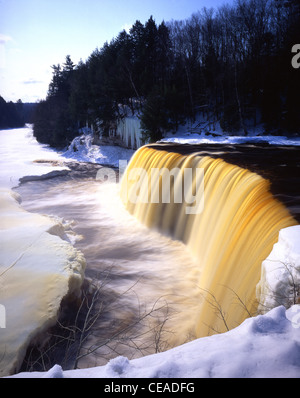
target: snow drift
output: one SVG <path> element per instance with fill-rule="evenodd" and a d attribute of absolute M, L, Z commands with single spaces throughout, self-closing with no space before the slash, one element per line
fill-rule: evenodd
<path fill-rule="evenodd" d="M 115 145 L 102 145 L 100 146 L 93 144 L 94 138 L 93 134 L 88 131 L 83 134 L 74 138 L 66 151 L 61 155 L 66 159 L 74 159 L 81 162 L 99 163 L 99 164 L 112 166 L 117 167 L 119 166 L 119 160 L 129 160 L 133 154 L 135 150 L 120 147 Z"/>
<path fill-rule="evenodd" d="M 229 332 L 199 339 L 164 352 L 133 360 L 121 356 L 114 359 L 104 366 L 87 369 L 64 371 L 58 364 L 47 372 L 21 373 L 12 377 L 53 378 L 182 378 L 273 378 L 279 377 L 298 378 L 300 374 L 300 306 L 295 305 L 288 310 L 281 306 L 274 309 L 267 314 L 247 319 L 239 326 Z"/>
<path fill-rule="evenodd" d="M 20 197 L 8 189 L 0 188 L 0 197 L 0 302 L 5 311 L 5 326 L 0 331 L 0 351 L 1 355 L 0 368 L 0 375 L 3 376 L 17 372 L 24 358 L 28 345 L 42 336 L 42 332 L 46 330 L 56 322 L 59 309 L 63 298 L 71 299 L 79 295 L 84 275 L 85 261 L 83 255 L 67 241 L 63 225 L 57 220 L 44 216 L 27 212 L 19 205 Z"/>
<path fill-rule="evenodd" d="M 267 258 L 262 264 L 262 269 L 260 281 L 257 287 L 257 295 L 260 299 L 259 311 L 263 313 L 279 305 L 283 305 L 287 308 L 296 303 L 300 300 L 300 229 L 300 225 L 295 226 L 283 229 L 279 232 L 279 238 L 277 243 L 273 246 L 273 250 Z"/>

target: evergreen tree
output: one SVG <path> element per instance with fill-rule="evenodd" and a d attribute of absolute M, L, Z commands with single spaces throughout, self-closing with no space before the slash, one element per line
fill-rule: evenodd
<path fill-rule="evenodd" d="M 89 77 L 87 65 L 80 61 L 74 69 L 70 84 L 69 109 L 71 118 L 78 127 L 82 127 L 91 121 L 89 120 L 90 98 L 89 82 L 88 77 Z"/>
<path fill-rule="evenodd" d="M 52 65 L 53 73 L 52 80 L 49 85 L 48 94 L 46 100 L 39 103 L 36 110 L 34 124 L 34 135 L 40 142 L 47 143 L 55 147 L 66 147 L 76 135 L 76 123 L 72 118 L 69 105 L 69 101 L 71 93 L 71 81 L 73 74 L 74 65 L 71 60 L 70 56 L 66 56 L 66 60 L 62 69 L 60 65 Z"/>
<path fill-rule="evenodd" d="M 17 103 L 9 102 L 7 103 L 0 95 L 0 128 L 3 129 L 16 128 L 23 127 L 25 123 L 25 116 L 24 112 L 22 100 L 18 100 Z"/>
<path fill-rule="evenodd" d="M 158 33 L 157 27 L 154 20 L 152 16 L 151 16 L 145 25 L 144 36 L 144 53 L 145 67 L 143 75 L 143 82 L 142 80 L 143 91 L 145 94 L 149 93 L 154 86 L 158 83 L 157 74 L 158 42 L 159 42 Z"/>
<path fill-rule="evenodd" d="M 161 139 L 165 130 L 167 130 L 169 126 L 168 121 L 168 116 L 167 114 L 165 97 L 161 93 L 158 87 L 154 87 L 154 88 L 147 98 L 144 106 L 143 113 L 141 119 L 141 126 L 143 133 L 144 139 L 151 142 L 155 142 Z"/>
<path fill-rule="evenodd" d="M 143 78 L 145 67 L 145 46 L 144 42 L 145 32 L 145 27 L 141 22 L 137 20 L 130 30 L 130 41 L 132 45 L 132 76 L 134 87 L 135 97 L 140 98 L 144 95 L 143 88 L 144 84 L 143 83 Z"/>
<path fill-rule="evenodd" d="M 124 30 L 115 38 L 94 51 L 87 60 L 75 66 L 68 55 L 63 65 L 53 65 L 53 73 L 46 100 L 38 104 L 34 129 L 36 136 L 52 145 L 67 145 L 76 133 L 76 129 L 87 122 L 100 128 L 99 133 L 108 135 L 112 126 L 129 112 L 142 114 L 142 125 L 146 135 L 153 140 L 160 138 L 166 130 L 176 130 L 179 124 L 188 119 L 194 122 L 199 113 L 214 122 L 219 121 L 225 131 L 234 134 L 242 132 L 247 133 L 249 127 L 263 123 L 267 132 L 282 131 L 299 134 L 300 116 L 298 105 L 298 94 L 300 90 L 299 70 L 291 66 L 291 48 L 300 38 L 300 9 L 298 0 L 238 0 L 232 5 L 227 5 L 214 9 L 202 9 L 183 21 L 162 22 L 158 27 L 152 15 L 144 24 L 137 20 L 128 33 Z"/>

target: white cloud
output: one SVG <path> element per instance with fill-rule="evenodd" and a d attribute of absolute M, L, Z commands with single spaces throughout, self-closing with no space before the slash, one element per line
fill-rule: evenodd
<path fill-rule="evenodd" d="M 32 78 L 27 79 L 29 80 L 25 80 L 21 82 L 26 85 L 33 84 L 42 84 L 45 82 L 43 81 Z"/>

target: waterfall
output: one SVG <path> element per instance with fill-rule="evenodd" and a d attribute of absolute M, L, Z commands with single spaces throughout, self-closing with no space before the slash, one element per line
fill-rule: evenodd
<path fill-rule="evenodd" d="M 286 227 L 297 224 L 286 208 L 271 194 L 269 181 L 248 170 L 208 156 L 200 156 L 196 154 L 186 155 L 154 149 L 146 146 L 136 151 L 127 168 L 121 182 L 121 197 L 128 211 L 146 225 L 185 243 L 199 265 L 200 271 L 198 286 L 203 294 L 197 315 L 197 325 L 196 336 L 201 337 L 216 332 L 223 332 L 236 326 L 257 310 L 259 299 L 256 295 L 256 287 L 260 279 L 262 261 L 266 259 L 278 239 L 279 231 Z"/>

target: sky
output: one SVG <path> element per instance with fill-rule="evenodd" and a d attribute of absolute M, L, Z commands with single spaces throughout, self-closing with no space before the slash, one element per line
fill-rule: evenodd
<path fill-rule="evenodd" d="M 0 95 L 7 101 L 16 101 L 20 99 L 24 102 L 35 102 L 45 98 L 52 75 L 51 65 L 64 64 L 66 55 L 70 55 L 72 60 L 76 65 L 81 59 L 85 61 L 96 48 L 101 48 L 105 42 L 109 42 L 124 29 L 128 30 L 137 19 L 144 24 L 152 15 L 157 24 L 166 21 L 187 19 L 195 12 L 205 7 L 212 7 L 217 8 L 226 3 L 231 3 L 233 0 L 0 0 Z"/>

